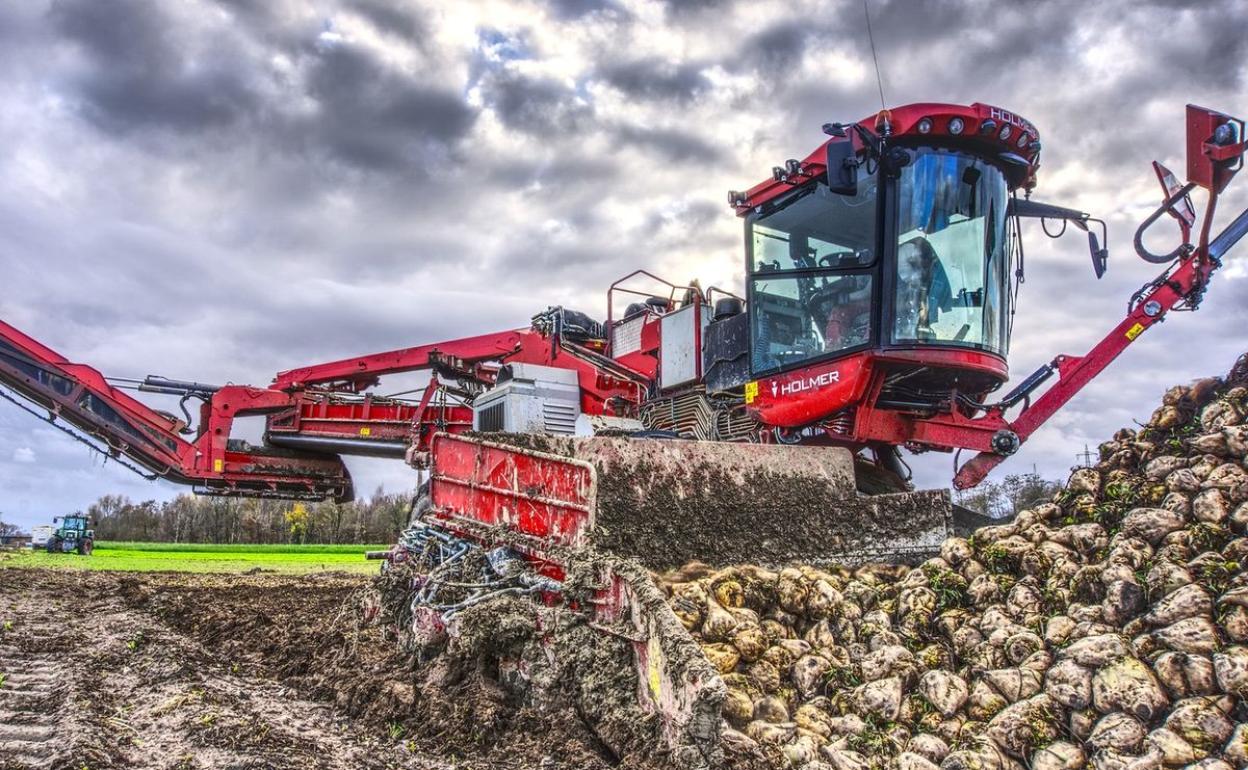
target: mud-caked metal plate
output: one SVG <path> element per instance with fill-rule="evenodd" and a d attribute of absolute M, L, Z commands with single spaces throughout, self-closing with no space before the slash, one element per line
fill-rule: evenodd
<path fill-rule="evenodd" d="M 776 566 L 796 561 L 811 562 L 915 561 L 933 554 L 950 531 L 951 507 L 948 492 L 936 491 L 863 497 L 856 490 L 852 455 L 846 449 L 651 439 L 520 436 L 508 440 L 524 448 L 576 458 L 595 468 L 597 479 L 594 525 L 588 540 L 599 550 L 633 558 L 656 571 L 698 560 L 717 565 L 743 562 Z"/>

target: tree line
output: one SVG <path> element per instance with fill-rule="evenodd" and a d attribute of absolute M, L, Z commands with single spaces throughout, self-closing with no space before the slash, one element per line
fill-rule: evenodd
<path fill-rule="evenodd" d="M 376 544 L 393 542 L 407 523 L 411 504 L 411 494 L 384 494 L 380 488 L 369 498 L 342 504 L 331 502 L 308 503 L 242 498 L 204 497 L 184 494 L 168 502 L 144 501 L 137 503 L 121 495 L 104 495 L 86 509 L 98 540 L 230 544 Z M 1009 516 L 1021 510 L 1049 500 L 1061 489 L 1061 482 L 1043 479 L 1036 473 L 1008 475 L 1000 481 L 986 481 L 970 490 L 956 492 L 954 499 L 960 505 L 992 517 Z M 3 522 L 0 514 L 0 535 L 17 534 L 19 527 Z"/>
<path fill-rule="evenodd" d="M 1007 517 L 1044 502 L 1051 502 L 1054 495 L 1063 488 L 1063 482 L 1043 479 L 1037 472 L 1007 475 L 1000 481 L 986 480 L 974 488 L 954 491 L 954 502 L 966 508 L 994 518 Z"/>
<path fill-rule="evenodd" d="M 407 523 L 412 499 L 410 494 L 385 494 L 379 488 L 372 497 L 347 503 L 324 502 L 308 503 L 262 499 L 207 497 L 184 494 L 166 502 L 147 501 L 135 502 L 124 496 L 104 495 L 86 509 L 97 540 L 112 541 L 173 542 L 223 544 L 380 544 L 393 542 Z"/>

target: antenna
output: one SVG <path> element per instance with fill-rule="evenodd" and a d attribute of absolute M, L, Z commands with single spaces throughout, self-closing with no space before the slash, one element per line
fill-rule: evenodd
<path fill-rule="evenodd" d="M 867 28 L 877 81 L 879 92 L 882 110 L 887 109 L 886 107 L 882 83 L 882 78 L 877 56 L 870 19 L 868 4 L 868 0 L 863 0 L 864 13 L 866 17 Z"/>

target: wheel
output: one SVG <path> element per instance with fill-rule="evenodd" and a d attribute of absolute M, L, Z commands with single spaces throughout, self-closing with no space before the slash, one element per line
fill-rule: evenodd
<path fill-rule="evenodd" d="M 60 545 L 60 538 L 56 536 L 51 536 L 48 540 L 46 544 L 47 553 L 57 553 L 61 550 Z"/>
<path fill-rule="evenodd" d="M 79 555 L 90 556 L 93 551 L 93 540 L 83 538 L 85 539 L 80 540 L 76 550 Z"/>

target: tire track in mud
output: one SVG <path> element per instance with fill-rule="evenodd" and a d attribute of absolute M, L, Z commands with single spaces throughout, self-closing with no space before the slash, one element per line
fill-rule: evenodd
<path fill-rule="evenodd" d="M 152 614 L 129 604 L 118 589 L 127 578 L 106 574 L 0 569 L 0 750 L 0 770 L 105 770 L 112 768 L 163 770 L 281 770 L 285 768 L 337 770 L 429 769 L 447 767 L 445 758 L 423 752 L 391 735 L 364 728 L 330 704 L 310 700 L 282 682 L 267 676 L 223 639 L 199 641 Z"/>
<path fill-rule="evenodd" d="M 10 768 L 45 767 L 55 762 L 57 754 L 57 728 L 66 686 L 62 683 L 55 662 L 43 656 L 26 656 L 17 650 L 0 648 L 0 670 L 5 678 L 0 687 L 0 767 Z"/>
<path fill-rule="evenodd" d="M 0 608 L 0 770 L 21 770 L 52 767 L 67 761 L 74 750 L 73 742 L 76 732 L 67 706 L 74 689 L 74 678 L 66 666 L 67 658 L 62 631 L 57 628 L 64 606 L 54 601 L 42 607 L 31 607 L 6 594 Z"/>

